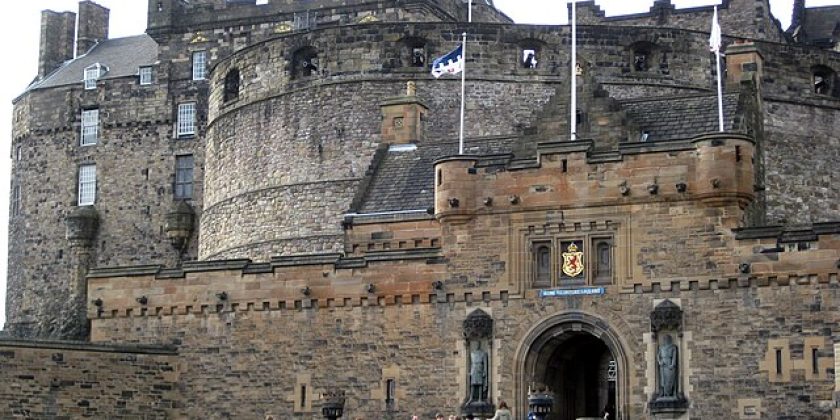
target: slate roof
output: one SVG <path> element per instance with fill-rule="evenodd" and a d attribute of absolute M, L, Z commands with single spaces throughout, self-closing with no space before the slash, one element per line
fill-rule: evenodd
<path fill-rule="evenodd" d="M 137 75 L 139 67 L 155 64 L 158 60 L 158 44 L 147 34 L 128 37 L 111 39 L 100 42 L 85 54 L 67 62 L 41 80 L 32 83 L 27 90 L 33 90 L 61 86 L 83 82 L 83 74 L 86 67 L 98 63 L 107 67 L 108 71 L 101 79 L 106 79 Z"/>
<path fill-rule="evenodd" d="M 630 101 L 622 104 L 627 112 L 628 118 L 638 125 L 640 131 L 649 131 L 648 141 L 663 141 L 683 139 L 689 139 L 705 133 L 717 132 L 719 127 L 718 122 L 717 95 L 661 99 L 645 101 Z M 739 94 L 735 93 L 725 94 L 723 98 L 724 118 L 724 128 L 728 131 L 733 129 L 735 116 L 737 111 Z"/>
<path fill-rule="evenodd" d="M 433 162 L 441 157 L 457 155 L 457 142 L 419 144 L 415 151 L 389 151 L 382 160 L 368 187 L 358 214 L 428 209 L 434 205 L 434 173 Z M 621 102 L 630 122 L 651 133 L 647 141 L 687 140 L 706 133 L 718 132 L 717 95 L 704 95 L 699 96 L 660 98 L 649 100 L 632 100 Z M 464 154 L 481 156 L 511 154 L 519 138 L 498 138 L 468 142 Z M 738 93 L 723 95 L 725 130 L 731 130 L 735 127 L 734 120 L 738 111 Z M 507 157 L 490 161 L 502 164 L 507 163 Z"/>
<path fill-rule="evenodd" d="M 803 25 L 803 29 L 808 39 L 813 42 L 818 41 L 834 40 L 834 33 L 840 26 L 840 6 L 828 6 L 822 7 L 806 8 L 804 21 Z"/>
<path fill-rule="evenodd" d="M 441 157 L 458 155 L 458 143 L 439 143 L 437 144 L 421 144 L 413 151 L 388 152 L 379 166 L 366 193 L 365 199 L 359 213 L 365 213 L 427 209 L 434 205 L 434 173 L 433 162 Z M 510 153 L 516 139 L 509 138 L 469 142 L 465 147 L 465 154 L 476 155 L 505 154 Z"/>

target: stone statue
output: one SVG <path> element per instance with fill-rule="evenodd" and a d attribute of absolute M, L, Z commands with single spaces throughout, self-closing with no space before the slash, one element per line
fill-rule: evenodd
<path fill-rule="evenodd" d="M 413 81 L 408 81 L 407 84 L 406 92 L 406 96 L 416 96 L 416 83 Z"/>
<path fill-rule="evenodd" d="M 676 387 L 678 372 L 678 351 L 677 346 L 673 343 L 670 335 L 663 336 L 663 342 L 659 347 L 657 354 L 657 362 L 659 366 L 659 376 L 660 380 L 659 393 L 659 398 L 677 398 L 677 387 Z"/>
<path fill-rule="evenodd" d="M 488 379 L 488 355 L 485 351 L 481 349 L 481 344 L 479 341 L 470 354 L 470 396 L 469 401 L 473 402 L 484 401 L 487 389 Z"/>

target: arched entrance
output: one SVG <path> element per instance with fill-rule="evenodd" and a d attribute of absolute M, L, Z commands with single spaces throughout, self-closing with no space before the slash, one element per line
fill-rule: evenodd
<path fill-rule="evenodd" d="M 527 395 L 529 387 L 535 384 L 545 385 L 554 393 L 555 401 L 549 420 L 575 420 L 581 418 L 604 418 L 605 411 L 610 413 L 609 419 L 625 419 L 627 395 L 627 359 L 619 338 L 601 318 L 581 312 L 568 312 L 549 317 L 530 330 L 520 347 L 517 362 L 517 418 L 524 418 L 527 414 Z"/>

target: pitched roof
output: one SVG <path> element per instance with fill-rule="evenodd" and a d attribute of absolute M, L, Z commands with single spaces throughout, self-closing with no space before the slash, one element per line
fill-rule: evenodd
<path fill-rule="evenodd" d="M 414 151 L 389 151 L 379 166 L 365 195 L 364 203 L 358 213 L 367 213 L 426 209 L 434 205 L 434 173 L 433 162 L 443 157 L 457 155 L 458 151 L 458 143 L 420 144 Z M 470 141 L 465 147 L 465 153 L 469 155 L 486 155 L 510 153 L 516 139 L 508 138 L 474 141 Z"/>
<path fill-rule="evenodd" d="M 814 42 L 819 41 L 834 40 L 834 32 L 840 28 L 840 6 L 827 6 L 823 7 L 806 8 L 803 26 L 804 31 L 809 41 Z"/>
<path fill-rule="evenodd" d="M 108 68 L 107 73 L 100 79 L 106 79 L 136 75 L 140 66 L 155 64 L 158 60 L 158 44 L 146 34 L 135 36 L 105 40 L 97 44 L 87 53 L 67 62 L 41 80 L 33 82 L 26 90 L 33 90 L 68 85 L 83 82 L 83 74 L 85 68 L 98 63 Z"/>
<path fill-rule="evenodd" d="M 719 126 L 716 94 L 708 96 L 701 96 L 670 98 L 640 101 L 628 101 L 622 104 L 630 120 L 638 125 L 640 130 L 649 132 L 648 141 L 663 141 L 693 138 L 701 134 L 718 131 Z M 735 125 L 734 120 L 737 112 L 739 93 L 732 93 L 723 95 L 724 127 L 727 131 L 732 130 Z"/>

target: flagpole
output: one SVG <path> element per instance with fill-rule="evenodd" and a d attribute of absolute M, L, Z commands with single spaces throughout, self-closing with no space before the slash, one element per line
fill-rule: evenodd
<path fill-rule="evenodd" d="M 717 80 L 718 102 L 719 131 L 724 132 L 723 102 L 722 99 L 722 88 L 721 75 L 722 71 L 721 66 L 720 40 L 718 38 L 717 44 L 717 48 L 715 52 L 717 66 L 716 68 Z M 714 8 L 714 17 L 715 21 L 713 25 L 720 25 L 717 21 L 718 18 L 717 13 L 717 5 Z M 720 33 L 716 36 L 720 37 Z"/>
<path fill-rule="evenodd" d="M 461 96 L 460 119 L 459 153 L 459 155 L 464 155 L 464 131 L 465 109 L 465 89 L 466 59 L 467 55 L 466 41 L 467 34 L 465 31 L 462 35 L 462 61 L 463 61 L 461 73 Z"/>
<path fill-rule="evenodd" d="M 570 137 L 572 141 L 576 141 L 576 113 L 577 95 L 576 91 L 577 87 L 576 74 L 576 65 L 577 67 L 576 57 L 576 0 L 572 0 L 571 13 L 571 41 L 572 45 L 571 52 L 571 95 L 570 118 Z"/>
<path fill-rule="evenodd" d="M 467 0 L 468 2 L 468 22 L 472 23 L 472 1 L 474 0 Z"/>

